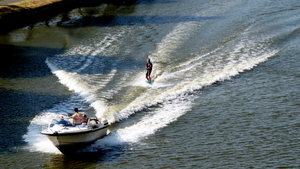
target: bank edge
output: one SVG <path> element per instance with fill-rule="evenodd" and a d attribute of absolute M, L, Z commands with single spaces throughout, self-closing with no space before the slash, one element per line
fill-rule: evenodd
<path fill-rule="evenodd" d="M 0 6 L 0 33 L 4 33 L 19 28 L 33 24 L 39 21 L 46 20 L 60 13 L 69 11 L 69 10 L 83 6 L 90 5 L 97 5 L 103 3 L 111 4 L 116 5 L 128 5 L 132 4 L 137 0 L 25 0 L 16 2 L 5 5 Z"/>

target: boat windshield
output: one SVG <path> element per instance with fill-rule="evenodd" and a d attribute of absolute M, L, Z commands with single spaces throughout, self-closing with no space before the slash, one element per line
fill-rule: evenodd
<path fill-rule="evenodd" d="M 69 120 L 63 119 L 53 119 L 49 125 L 49 127 L 53 127 L 58 124 L 58 125 L 67 126 L 72 126 L 72 124 Z"/>
<path fill-rule="evenodd" d="M 57 125 L 58 120 L 54 119 L 53 119 L 49 125 L 49 127 L 53 127 L 56 123 Z"/>

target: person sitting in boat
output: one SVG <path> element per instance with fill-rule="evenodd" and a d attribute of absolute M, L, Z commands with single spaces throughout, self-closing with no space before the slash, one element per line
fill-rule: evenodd
<path fill-rule="evenodd" d="M 62 125 L 67 126 L 69 124 L 68 121 L 64 120 L 64 117 L 62 116 L 61 115 L 60 120 L 55 124 L 64 124 Z"/>
<path fill-rule="evenodd" d="M 81 125 L 82 123 L 82 121 L 83 115 L 78 112 L 78 108 L 76 108 L 74 109 L 75 113 L 76 114 L 72 115 L 73 119 L 73 125 Z"/>
<path fill-rule="evenodd" d="M 87 124 L 88 120 L 87 116 L 84 114 L 83 116 L 82 123 L 83 123 Z"/>

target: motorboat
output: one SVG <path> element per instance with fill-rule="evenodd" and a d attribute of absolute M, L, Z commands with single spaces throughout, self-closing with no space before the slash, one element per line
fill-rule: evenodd
<path fill-rule="evenodd" d="M 63 117 L 63 116 L 59 119 L 54 119 L 49 123 L 48 128 L 42 131 L 41 134 L 46 135 L 51 142 L 64 154 L 75 152 L 79 149 L 84 147 L 93 142 L 107 135 L 108 129 L 109 124 L 107 120 L 103 118 L 83 118 L 82 120 L 83 122 L 79 125 L 73 125 L 73 117 Z"/>

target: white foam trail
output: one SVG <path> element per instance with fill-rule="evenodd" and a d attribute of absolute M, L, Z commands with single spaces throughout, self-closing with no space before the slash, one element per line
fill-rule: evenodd
<path fill-rule="evenodd" d="M 165 127 L 169 124 L 177 120 L 181 116 L 183 115 L 192 108 L 195 97 L 191 97 L 187 98 L 184 96 L 176 98 L 178 99 L 170 101 L 169 102 L 165 102 L 162 108 L 158 108 L 157 110 L 152 112 L 145 116 L 138 122 L 131 126 L 126 127 L 118 130 L 109 134 L 109 135 L 104 138 L 99 140 L 88 148 L 83 151 L 96 151 L 100 149 L 104 148 L 108 146 L 114 146 L 121 145 L 125 143 L 135 143 L 139 141 L 147 136 L 154 134 L 158 130 Z"/>
<path fill-rule="evenodd" d="M 99 39 L 93 39 L 97 43 L 93 43 L 91 47 L 90 42 L 83 42 L 83 45 L 76 46 L 70 49 L 62 55 L 64 58 L 72 58 L 73 54 L 75 56 L 81 55 L 84 59 L 79 60 L 84 63 L 80 63 L 80 68 L 75 68 L 79 66 L 77 64 L 71 72 L 61 69 L 60 70 L 59 65 L 53 64 L 49 59 L 45 60 L 48 66 L 55 75 L 59 78 L 60 82 L 66 86 L 71 90 L 78 94 L 88 102 L 96 111 L 96 115 L 100 117 L 104 115 L 107 110 L 107 100 L 98 97 L 106 95 L 98 92 L 101 88 L 103 88 L 113 79 L 117 72 L 116 65 L 112 64 L 111 67 L 111 71 L 107 74 L 95 74 L 91 75 L 83 74 L 78 74 L 92 65 L 99 54 L 108 56 L 112 54 L 117 44 L 114 44 L 119 40 L 118 38 L 123 36 L 127 32 L 123 29 L 120 29 L 119 32 L 108 33 L 103 37 L 100 36 Z M 97 80 L 90 80 L 89 76 L 90 77 Z M 90 45 L 85 45 L 87 43 Z M 67 68 L 70 69 L 70 67 Z"/>
<path fill-rule="evenodd" d="M 60 82 L 66 86 L 71 90 L 72 90 L 76 93 L 77 93 L 88 102 L 90 103 L 92 107 L 94 107 L 96 111 L 99 116 L 105 114 L 103 113 L 107 111 L 107 101 L 98 97 L 97 92 L 100 89 L 99 86 L 95 87 L 84 80 L 84 77 L 86 77 L 86 75 L 82 75 L 78 74 L 75 72 L 68 72 L 64 70 L 60 70 L 47 59 L 46 62 L 49 67 L 55 75 L 59 78 Z M 103 81 L 102 79 L 102 87 L 103 87 L 113 78 L 116 73 L 116 69 L 111 69 L 113 70 L 109 73 Z"/>
<path fill-rule="evenodd" d="M 69 49 L 63 54 L 60 56 L 79 56 L 77 55 L 84 56 L 96 56 L 100 55 L 107 56 L 111 56 L 116 53 L 115 52 L 116 48 L 118 48 L 118 42 L 120 37 L 124 36 L 125 33 L 129 33 L 125 30 L 121 28 L 117 30 L 120 32 L 105 32 L 105 36 L 103 37 L 102 38 L 103 34 L 101 31 L 101 34 L 96 34 L 93 39 L 93 43 L 91 44 L 89 38 L 88 42 L 83 41 L 82 44 L 77 45 Z"/>
<path fill-rule="evenodd" d="M 162 42 L 159 43 L 157 49 L 148 57 L 151 59 L 156 61 L 165 62 L 170 62 L 172 58 L 172 57 L 169 56 L 178 49 L 189 37 L 191 32 L 198 28 L 199 26 L 200 25 L 193 23 L 195 22 L 187 22 L 179 24 L 173 29 L 175 30 L 172 31 L 163 38 Z"/>
<path fill-rule="evenodd" d="M 67 86 L 68 86 L 69 89 L 75 91 L 75 92 L 80 94 L 83 95 L 89 93 L 85 90 L 88 88 L 84 87 L 88 85 L 84 83 L 86 82 L 84 81 L 82 81 L 79 76 L 76 72 L 68 72 L 64 70 L 60 70 L 53 64 L 47 59 L 46 62 L 48 66 L 55 75 L 59 78 L 60 82 L 61 83 Z"/>
<path fill-rule="evenodd" d="M 136 112 L 142 110 L 147 106 L 155 105 L 177 97 L 182 94 L 192 92 L 201 89 L 202 87 L 210 85 L 218 81 L 222 81 L 230 78 L 246 70 L 248 70 L 254 67 L 258 64 L 265 61 L 270 57 L 277 53 L 279 49 L 272 52 L 268 51 L 268 46 L 260 45 L 245 38 L 249 33 L 244 32 L 236 41 L 232 41 L 206 54 L 195 56 L 194 58 L 176 66 L 172 65 L 168 66 L 162 66 L 158 64 L 154 64 L 154 74 L 155 82 L 151 85 L 144 83 L 144 76 L 141 72 L 135 76 L 136 82 L 131 85 L 134 86 L 139 86 L 147 88 L 147 92 L 145 94 L 138 96 L 129 104 L 117 113 L 115 113 L 109 118 L 113 122 L 125 119 Z M 172 53 L 178 50 L 185 40 L 195 32 L 200 26 L 193 22 L 191 22 L 177 24 L 173 31 L 166 35 L 162 42 L 157 45 L 157 49 L 148 57 L 157 62 L 165 62 L 172 63 L 173 58 Z M 228 49 L 223 46 L 228 45 Z M 222 56 L 224 52 L 227 56 Z M 233 50 L 229 47 L 233 46 Z M 238 41 L 237 45 L 234 44 Z M 246 51 L 243 53 L 240 51 Z"/>
<path fill-rule="evenodd" d="M 194 90 L 198 90 L 206 86 L 208 86 L 218 81 L 223 81 L 231 78 L 246 70 L 248 70 L 267 60 L 281 50 L 274 50 L 273 52 L 265 51 L 265 54 L 259 53 L 258 52 L 258 56 L 249 56 L 241 57 L 237 62 L 235 59 L 235 53 L 232 54 L 226 62 L 228 63 L 224 64 L 224 60 L 216 61 L 215 60 L 207 61 L 206 66 L 205 66 L 201 75 L 196 71 L 196 75 L 191 77 L 187 77 L 188 74 L 193 74 L 192 68 L 193 69 L 198 67 L 202 64 L 203 60 L 202 61 L 203 56 L 198 56 L 199 60 L 193 60 L 196 62 L 190 62 L 190 67 L 187 65 L 181 68 L 174 72 L 169 72 L 158 77 L 154 83 L 151 87 L 147 86 L 147 93 L 144 94 L 137 97 L 129 104 L 117 113 L 109 120 L 115 121 L 119 121 L 127 118 L 134 113 L 142 110 L 148 106 L 155 105 L 158 103 L 163 103 L 169 100 L 175 99 L 179 96 L 183 94 L 193 92 Z M 177 77 L 175 76 L 180 77 L 180 81 L 175 81 L 172 86 L 167 87 L 166 84 L 164 87 L 160 86 L 155 86 L 156 81 L 165 81 L 163 82 L 171 81 L 173 77 Z M 142 87 L 146 85 L 142 79 Z M 138 86 L 141 82 L 138 82 L 134 84 Z M 141 78 L 140 73 L 136 78 Z"/>
<path fill-rule="evenodd" d="M 180 98 L 177 98 L 177 100 L 174 100 L 168 104 L 164 104 L 163 108 L 153 112 L 153 115 L 145 116 L 141 121 L 137 123 L 132 126 L 121 129 L 116 132 L 118 136 L 119 140 L 121 140 L 124 142 L 136 142 L 140 140 L 140 139 L 155 133 L 157 130 L 167 126 L 169 124 L 177 120 L 180 116 L 184 115 L 187 111 L 191 109 L 192 105 L 191 101 L 185 100 L 180 100 Z"/>
<path fill-rule="evenodd" d="M 74 71 L 76 72 L 80 72 L 86 68 L 90 65 L 91 65 L 94 57 L 92 56 L 87 56 L 89 57 L 85 57 L 87 58 L 85 64 L 78 69 Z"/>
<path fill-rule="evenodd" d="M 61 153 L 52 143 L 47 137 L 41 134 L 40 133 L 42 127 L 46 128 L 49 122 L 49 119 L 52 119 L 58 116 L 56 113 L 45 113 L 42 115 L 36 116 L 30 123 L 30 124 L 27 129 L 29 131 L 23 136 L 24 142 L 25 140 L 28 144 L 29 145 L 24 148 L 27 149 L 30 151 L 36 151 L 48 153 L 59 154 Z"/>
<path fill-rule="evenodd" d="M 223 67 L 222 69 L 217 69 L 213 70 L 209 69 L 205 72 L 204 71 L 203 76 L 198 77 L 200 78 L 195 78 L 194 80 L 186 82 L 182 82 L 173 87 L 173 88 L 166 90 L 167 93 L 188 93 L 192 91 L 201 89 L 203 87 L 208 86 L 218 81 L 222 81 L 230 79 L 232 77 L 237 75 L 242 72 L 246 70 L 249 70 L 261 63 L 266 61 L 269 58 L 273 56 L 281 50 L 275 50 L 275 51 L 261 55 L 261 56 L 255 58 L 247 59 L 243 60 L 238 63 L 231 62 Z M 183 72 L 186 73 L 188 72 Z"/>

